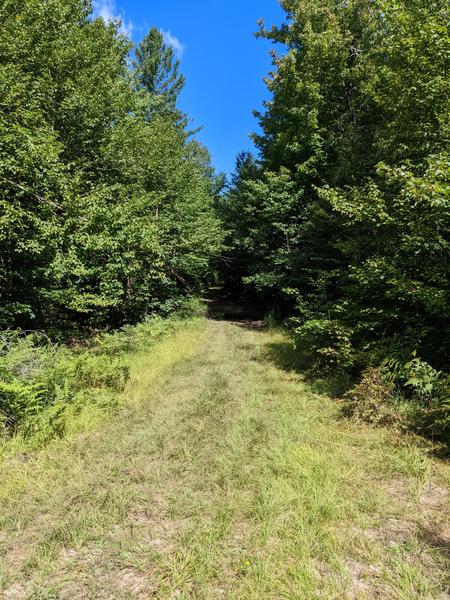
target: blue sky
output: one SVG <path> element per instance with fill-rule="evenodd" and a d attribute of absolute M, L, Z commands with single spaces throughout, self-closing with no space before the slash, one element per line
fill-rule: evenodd
<path fill-rule="evenodd" d="M 192 117 L 194 126 L 204 126 L 197 135 L 198 139 L 207 145 L 213 157 L 214 166 L 219 170 L 229 172 L 233 170 L 235 156 L 240 150 L 253 148 L 248 135 L 257 128 L 257 123 L 252 114 L 252 110 L 261 108 L 263 99 L 269 97 L 262 78 L 270 71 L 271 61 L 269 54 L 270 45 L 267 41 L 255 38 L 253 34 L 257 29 L 256 20 L 264 18 L 267 26 L 282 23 L 283 13 L 276 0 L 95 0 L 95 11 L 105 18 L 120 17 L 124 28 L 131 36 L 134 42 L 139 42 L 150 27 L 155 26 L 165 32 L 167 41 L 173 45 L 181 60 L 182 70 L 188 80 L 180 101 L 180 108 Z"/>

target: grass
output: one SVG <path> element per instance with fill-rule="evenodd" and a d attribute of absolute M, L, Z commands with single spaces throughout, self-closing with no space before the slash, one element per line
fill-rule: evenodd
<path fill-rule="evenodd" d="M 277 346 L 287 352 L 285 337 L 279 332 L 256 330 L 225 322 L 196 320 L 179 324 L 151 349 L 133 356 L 131 375 L 117 413 L 89 425 L 89 419 L 81 420 L 66 439 L 54 441 L 42 451 L 5 458 L 0 466 L 0 550 L 3 556 L 0 584 L 5 599 L 142 598 L 292 600 L 340 599 L 441 600 L 448 597 L 450 466 L 432 458 L 412 439 L 341 419 L 338 402 L 313 392 L 287 364 L 272 360 Z"/>

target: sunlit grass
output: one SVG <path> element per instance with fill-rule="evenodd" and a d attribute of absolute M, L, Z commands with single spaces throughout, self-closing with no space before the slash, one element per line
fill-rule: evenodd
<path fill-rule="evenodd" d="M 1 549 L 4 554 L 2 581 L 5 598 L 75 598 L 292 599 L 305 600 L 341 598 L 443 599 L 445 583 L 445 524 L 448 517 L 449 466 L 428 459 L 424 450 L 381 429 L 374 429 L 342 420 L 336 402 L 312 392 L 296 372 L 274 361 L 274 351 L 286 344 L 282 332 L 249 330 L 232 324 L 196 320 L 179 326 L 147 352 L 134 354 L 131 379 L 117 415 L 92 423 L 80 419 L 68 439 L 55 442 L 38 454 L 2 463 Z"/>

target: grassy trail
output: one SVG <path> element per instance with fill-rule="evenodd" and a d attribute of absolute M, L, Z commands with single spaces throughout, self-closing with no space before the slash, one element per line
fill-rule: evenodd
<path fill-rule="evenodd" d="M 238 324 L 205 320 L 181 326 L 146 355 L 138 355 L 121 409 L 96 429 L 56 442 L 32 458 L 21 456 L 1 464 L 0 519 L 1 599 L 216 599 L 293 600 L 382 598 L 391 600 L 448 599 L 450 469 L 448 465 L 428 458 L 416 445 L 387 431 L 358 425 L 341 419 L 337 402 L 314 394 L 297 373 L 282 366 L 287 343 L 282 334 L 247 328 Z"/>

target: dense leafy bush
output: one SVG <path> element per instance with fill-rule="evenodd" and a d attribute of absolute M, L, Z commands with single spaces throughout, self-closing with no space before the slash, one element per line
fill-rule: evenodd
<path fill-rule="evenodd" d="M 354 359 L 354 351 L 351 344 L 351 330 L 338 322 L 322 319 L 307 321 L 293 330 L 294 340 L 301 364 L 310 371 L 318 375 L 348 369 L 352 366 Z"/>
<path fill-rule="evenodd" d="M 414 353 L 410 360 L 405 363 L 395 359 L 390 359 L 385 361 L 383 371 L 385 379 L 396 384 L 410 396 L 415 398 L 425 404 L 429 403 L 433 397 L 437 394 L 441 382 L 442 374 L 436 370 L 424 361 L 416 357 Z"/>

